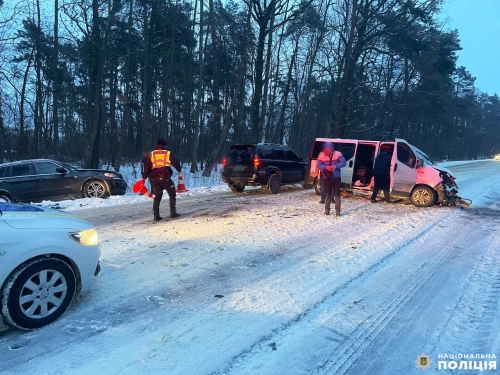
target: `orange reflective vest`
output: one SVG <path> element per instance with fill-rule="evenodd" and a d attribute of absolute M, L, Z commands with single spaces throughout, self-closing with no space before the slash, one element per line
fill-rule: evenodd
<path fill-rule="evenodd" d="M 152 168 L 154 169 L 159 168 L 168 167 L 171 165 L 170 156 L 170 151 L 164 150 L 155 150 L 151 152 L 151 156 Z"/>

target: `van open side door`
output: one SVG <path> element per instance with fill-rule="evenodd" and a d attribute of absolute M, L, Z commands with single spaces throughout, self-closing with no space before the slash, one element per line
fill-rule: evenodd
<path fill-rule="evenodd" d="M 394 195 L 406 197 L 410 195 L 416 183 L 417 177 L 417 158 L 409 143 L 402 139 L 395 138 L 395 148 L 392 155 L 391 172 L 391 190 Z"/>

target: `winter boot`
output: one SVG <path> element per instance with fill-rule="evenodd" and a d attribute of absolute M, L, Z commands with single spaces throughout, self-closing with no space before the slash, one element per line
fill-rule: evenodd
<path fill-rule="evenodd" d="M 341 206 L 341 202 L 340 197 L 336 197 L 338 198 L 335 201 L 335 206 L 336 216 L 339 217 L 340 215 Z"/>
<path fill-rule="evenodd" d="M 327 196 L 325 200 L 325 210 L 324 214 L 326 215 L 330 215 L 330 211 L 331 197 Z"/>
<path fill-rule="evenodd" d="M 176 198 L 174 197 L 175 198 L 170 198 L 170 213 L 171 218 L 175 218 L 180 217 L 180 213 L 179 215 L 176 211 Z"/>

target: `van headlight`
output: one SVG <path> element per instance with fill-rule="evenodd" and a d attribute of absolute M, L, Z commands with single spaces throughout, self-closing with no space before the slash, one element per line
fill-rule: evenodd
<path fill-rule="evenodd" d="M 82 245 L 94 245 L 98 244 L 98 238 L 97 231 L 94 229 L 87 229 L 89 230 L 84 230 L 79 232 L 75 232 L 69 233 L 69 236 L 75 241 L 81 244 Z"/>

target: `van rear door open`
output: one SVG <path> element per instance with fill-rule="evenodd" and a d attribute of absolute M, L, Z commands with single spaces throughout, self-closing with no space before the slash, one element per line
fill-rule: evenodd
<path fill-rule="evenodd" d="M 354 163 L 358 142 L 357 140 L 322 138 L 317 138 L 312 145 L 309 157 L 310 163 L 310 168 L 309 172 L 311 177 L 317 177 L 317 159 L 319 154 L 322 150 L 324 143 L 329 142 L 333 143 L 336 150 L 342 153 L 346 161 L 346 167 L 341 169 L 341 186 L 345 189 L 350 189 L 352 184 L 352 179 L 354 167 Z"/>
<path fill-rule="evenodd" d="M 392 155 L 391 172 L 391 190 L 394 195 L 402 196 L 406 197 L 410 195 L 415 185 L 417 177 L 417 170 L 416 166 L 417 162 L 417 158 L 411 147 L 411 145 L 404 140 L 396 138 L 396 145 Z"/>

